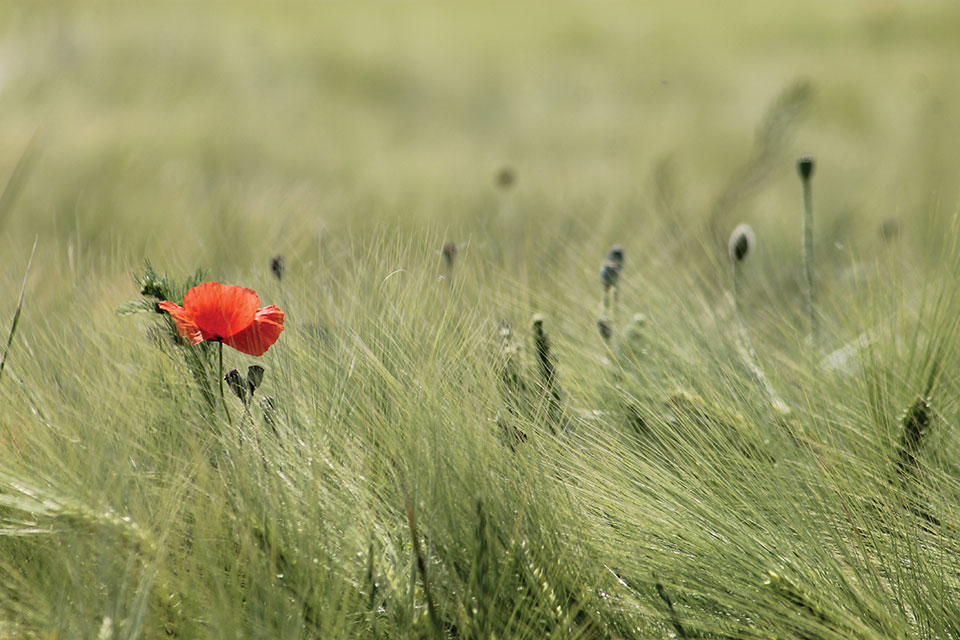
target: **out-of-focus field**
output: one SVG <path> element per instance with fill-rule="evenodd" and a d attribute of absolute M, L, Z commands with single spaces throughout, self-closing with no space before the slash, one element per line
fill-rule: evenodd
<path fill-rule="evenodd" d="M 660 2 L 156 2 L 7 0 L 0 5 L 0 342 L 4 346 L 32 246 L 38 241 L 19 322 L 0 381 L 0 637 L 136 637 L 809 638 L 959 637 L 960 409 L 960 256 L 960 4 L 952 1 Z M 273 408 L 231 402 L 232 423 L 200 393 L 214 378 L 194 365 L 215 352 L 178 344 L 158 314 L 127 315 L 145 259 L 178 284 L 199 268 L 212 280 L 249 286 L 288 314 L 280 341 L 258 361 L 226 349 L 226 369 L 262 363 Z M 818 336 L 808 328 L 801 251 L 803 208 L 795 159 L 813 154 Z M 754 227 L 758 247 L 741 268 L 735 307 L 726 237 L 742 221 Z M 616 291 L 604 296 L 598 270 L 615 242 L 627 253 Z M 550 357 L 529 320 L 542 313 Z M 269 269 L 275 254 L 286 257 L 282 282 Z M 446 241 L 459 248 L 449 268 L 440 251 Z M 597 335 L 601 314 L 613 328 L 609 342 Z"/>
<path fill-rule="evenodd" d="M 791 159 L 801 151 L 817 154 L 820 233 L 829 239 L 857 245 L 874 242 L 882 222 L 898 220 L 909 239 L 920 239 L 932 219 L 952 212 L 958 200 L 960 9 L 952 2 L 812 2 L 784 4 L 524 2 L 452 3 L 234 3 L 8 2 L 0 10 L 0 175 L 7 177 L 34 135 L 37 155 L 16 206 L 1 222 L 3 255 L 22 257 L 36 232 L 41 235 L 40 260 L 53 283 L 80 266 L 95 266 L 109 278 L 124 274 L 143 257 L 238 270 L 280 251 L 308 257 L 328 235 L 363 234 L 376 224 L 387 230 L 442 229 L 442 235 L 503 244 L 508 258 L 518 258 L 510 239 L 526 224 L 575 229 L 587 249 L 618 240 L 644 241 L 657 214 L 696 226 L 750 155 L 754 132 L 775 96 L 799 78 L 808 81 L 815 94 L 758 192 L 736 203 L 723 222 L 750 221 L 761 232 L 764 260 L 791 251 L 800 202 Z M 515 167 L 519 180 L 511 211 L 501 213 L 492 175 L 503 164 Z M 14 291 L 17 274 L 4 271 L 4 292 Z"/>

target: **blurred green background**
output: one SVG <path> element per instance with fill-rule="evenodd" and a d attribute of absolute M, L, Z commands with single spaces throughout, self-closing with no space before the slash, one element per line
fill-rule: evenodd
<path fill-rule="evenodd" d="M 16 176 L 0 217 L 2 308 L 11 308 L 33 238 L 39 234 L 35 304 L 55 304 L 63 283 L 86 274 L 117 299 L 145 256 L 164 268 L 187 271 L 200 266 L 227 280 L 254 266 L 264 271 L 271 254 L 286 253 L 294 270 L 318 257 L 327 241 L 346 245 L 395 230 L 471 243 L 471 251 L 526 278 L 526 262 L 576 237 L 585 260 L 572 266 L 592 276 L 605 245 L 618 240 L 639 252 L 662 245 L 665 232 L 682 235 L 680 247 L 724 251 L 723 234 L 701 234 L 709 218 L 725 233 L 739 221 L 750 221 L 759 232 L 761 262 L 797 267 L 801 208 L 793 158 L 803 152 L 816 154 L 817 233 L 826 260 L 850 261 L 847 250 L 873 252 L 883 228 L 920 247 L 935 238 L 960 199 L 960 88 L 960 5 L 953 1 L 801 2 L 395 2 L 62 2 L 14 0 L 0 5 L 0 181 Z M 756 134 L 785 92 L 798 85 L 803 91 L 755 177 L 744 169 L 759 152 Z M 496 189 L 494 175 L 503 166 L 513 167 L 518 181 L 508 195 Z"/>

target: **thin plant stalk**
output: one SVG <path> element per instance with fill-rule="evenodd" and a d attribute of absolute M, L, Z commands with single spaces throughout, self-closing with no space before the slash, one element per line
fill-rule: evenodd
<path fill-rule="evenodd" d="M 742 298 L 743 294 L 742 289 L 742 272 L 740 262 L 734 259 L 733 264 L 733 277 L 734 293 L 735 309 L 738 321 L 742 330 L 743 326 L 743 315 Z"/>
<path fill-rule="evenodd" d="M 0 378 L 2 378 L 4 367 L 18 326 L 25 294 L 25 290 L 38 241 L 38 236 L 36 236 L 25 273 L 20 293 L 17 307 L 14 315 L 2 359 L 0 359 Z"/>
<path fill-rule="evenodd" d="M 804 206 L 803 258 L 806 289 L 806 304 L 811 336 L 815 340 L 819 339 L 820 328 L 815 306 L 816 300 L 814 258 L 812 186 L 811 182 L 814 166 L 813 159 L 805 156 L 800 158 L 797 164 L 802 183 Z"/>
<path fill-rule="evenodd" d="M 411 533 L 413 543 L 413 547 L 417 570 L 420 575 L 423 585 L 424 594 L 427 604 L 428 614 L 434 631 L 437 637 L 443 637 L 443 627 L 440 621 L 439 616 L 434 604 L 431 588 L 427 573 L 426 564 L 417 530 L 413 503 L 408 498 L 407 503 L 407 509 L 408 523 Z"/>
<path fill-rule="evenodd" d="M 608 252 L 606 261 L 602 266 L 600 272 L 603 289 L 600 317 L 597 322 L 598 328 L 605 343 L 609 346 L 610 341 L 613 334 L 613 328 L 617 323 L 617 315 L 619 304 L 619 280 L 624 258 L 623 248 L 619 245 L 614 245 Z"/>
<path fill-rule="evenodd" d="M 219 390 L 223 408 L 229 425 L 232 429 L 232 420 L 225 398 L 223 387 L 224 378 L 223 367 L 223 343 L 221 339 L 218 343 L 218 365 L 219 367 L 218 372 Z"/>
<path fill-rule="evenodd" d="M 743 262 L 752 251 L 755 240 L 753 232 L 748 225 L 740 224 L 732 233 L 729 241 L 728 248 L 733 268 L 733 278 L 736 332 L 735 332 L 737 352 L 741 359 L 763 388 L 775 410 L 782 415 L 790 415 L 790 408 L 778 395 L 758 363 L 757 355 L 751 341 L 745 323 L 742 300 L 743 296 L 742 276 Z"/>

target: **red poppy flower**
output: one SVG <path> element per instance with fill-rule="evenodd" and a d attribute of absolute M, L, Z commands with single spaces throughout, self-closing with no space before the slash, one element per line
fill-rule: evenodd
<path fill-rule="evenodd" d="M 190 289 L 185 295 L 183 307 L 167 300 L 158 304 L 160 308 L 170 313 L 177 325 L 178 333 L 192 344 L 197 344 L 203 341 L 219 341 L 251 356 L 260 356 L 276 341 L 283 330 L 284 314 L 280 309 L 272 305 L 258 309 L 260 302 L 258 295 L 252 289 L 215 282 L 206 282 Z"/>

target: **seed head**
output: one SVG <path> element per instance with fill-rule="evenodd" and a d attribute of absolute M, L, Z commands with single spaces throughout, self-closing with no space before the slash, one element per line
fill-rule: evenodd
<path fill-rule="evenodd" d="M 285 270 L 285 260 L 283 256 L 277 253 L 271 260 L 271 270 L 278 281 L 282 281 Z"/>
<path fill-rule="evenodd" d="M 443 246 L 441 252 L 448 267 L 452 267 L 454 261 L 458 251 L 457 245 L 453 242 L 446 242 Z"/>
<path fill-rule="evenodd" d="M 505 190 L 511 188 L 514 184 L 516 180 L 516 174 L 513 168 L 509 166 L 502 166 L 497 172 L 495 177 L 497 186 Z"/>
<path fill-rule="evenodd" d="M 797 170 L 802 180 L 806 181 L 810 179 L 814 172 L 815 164 L 813 157 L 808 155 L 804 155 L 797 159 Z"/>
<path fill-rule="evenodd" d="M 733 261 L 738 263 L 743 261 L 753 250 L 755 243 L 755 236 L 750 226 L 746 224 L 740 224 L 735 228 L 730 237 L 728 248 L 730 257 Z"/>
<path fill-rule="evenodd" d="M 624 254 L 623 247 L 618 244 L 612 246 L 609 250 L 607 256 L 607 260 L 616 264 L 618 270 L 622 268 L 624 260 Z"/>
<path fill-rule="evenodd" d="M 260 405 L 263 412 L 265 422 L 271 427 L 275 427 L 277 420 L 277 408 L 275 400 L 272 396 L 266 396 L 261 398 Z"/>
<path fill-rule="evenodd" d="M 620 273 L 620 269 L 617 263 L 611 260 L 607 260 L 603 265 L 600 272 L 602 284 L 606 290 L 617 285 Z"/>
<path fill-rule="evenodd" d="M 265 371 L 263 367 L 258 365 L 249 365 L 247 372 L 247 383 L 251 396 L 252 396 L 263 380 L 264 372 Z"/>
<path fill-rule="evenodd" d="M 605 342 L 609 341 L 612 335 L 612 329 L 609 322 L 606 318 L 599 318 L 597 321 L 598 330 L 602 338 Z"/>
<path fill-rule="evenodd" d="M 224 380 L 228 385 L 231 390 L 240 400 L 245 402 L 247 389 L 242 377 L 238 370 L 233 369 L 225 373 Z"/>

